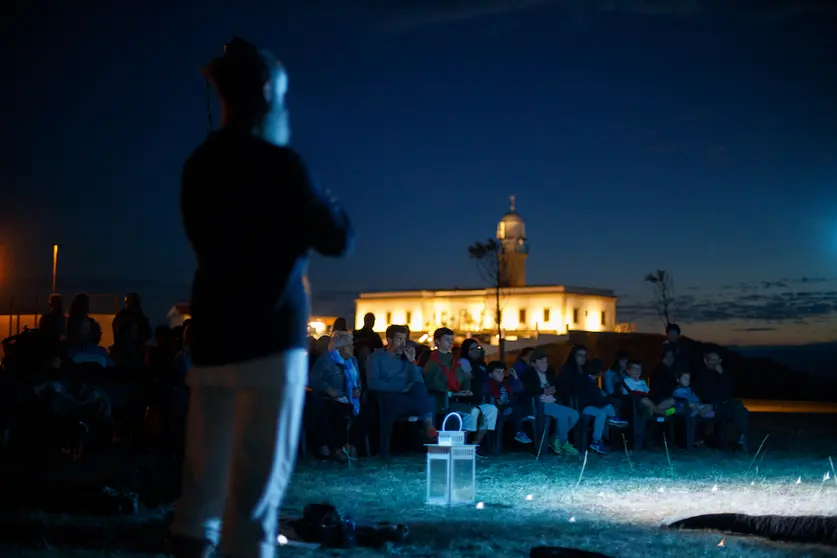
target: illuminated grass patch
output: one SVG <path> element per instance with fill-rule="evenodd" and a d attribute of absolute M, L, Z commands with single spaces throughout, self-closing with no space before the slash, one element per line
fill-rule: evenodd
<path fill-rule="evenodd" d="M 749 538 L 661 529 L 659 525 L 674 518 L 716 512 L 793 515 L 798 514 L 837 514 L 837 487 L 830 477 L 828 460 L 773 454 L 745 473 L 752 459 L 709 451 L 672 453 L 673 474 L 664 453 L 657 452 L 632 454 L 633 472 L 624 453 L 604 457 L 590 456 L 581 484 L 576 489 L 582 460 L 547 457 L 538 462 L 529 456 L 513 455 L 478 462 L 477 499 L 485 505 L 447 509 L 424 505 L 425 461 L 419 456 L 404 457 L 385 465 L 373 461 L 351 469 L 329 464 L 300 466 L 285 503 L 287 507 L 299 509 L 309 502 L 329 501 L 358 521 L 391 521 L 409 524 L 411 528 L 410 546 L 399 553 L 408 556 L 436 556 L 527 555 L 529 547 L 540 544 L 570 546 L 617 556 L 673 555 L 687 551 L 689 556 L 717 555 L 720 550 L 739 556 L 787 556 L 795 547 Z M 817 556 L 817 549 L 805 549 L 804 556 Z M 306 551 L 291 551 L 296 555 L 307 555 Z M 726 537 L 723 548 L 717 545 Z"/>

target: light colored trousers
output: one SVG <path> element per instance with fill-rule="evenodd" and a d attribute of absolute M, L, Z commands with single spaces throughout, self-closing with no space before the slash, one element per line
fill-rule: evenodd
<path fill-rule="evenodd" d="M 609 404 L 601 408 L 590 406 L 585 407 L 583 410 L 584 415 L 592 416 L 594 419 L 594 423 L 592 437 L 592 442 L 596 443 L 601 441 L 607 419 L 617 416 L 616 415 L 614 408 Z"/>
<path fill-rule="evenodd" d="M 307 374 L 307 352 L 302 349 L 292 349 L 285 352 L 231 365 L 191 368 L 187 380 L 191 389 L 187 424 L 182 495 L 176 504 L 171 534 L 196 539 L 207 539 L 217 545 L 222 555 L 234 558 L 274 558 L 276 548 L 279 507 L 294 466 L 301 423 Z"/>
<path fill-rule="evenodd" d="M 555 403 L 541 403 L 543 409 L 544 415 L 555 419 L 557 434 L 557 439 L 562 443 L 568 442 L 569 431 L 575 426 L 579 419 L 579 413 L 572 408 Z M 545 425 L 545 429 L 549 429 L 549 421 L 547 420 Z"/>
<path fill-rule="evenodd" d="M 498 417 L 498 410 L 496 406 L 489 404 L 483 404 L 478 406 L 473 407 L 469 413 L 458 411 L 457 412 L 462 418 L 463 424 L 462 429 L 468 432 L 476 432 L 478 428 L 491 431 L 495 430 Z M 479 420 L 482 415 L 482 425 Z"/>

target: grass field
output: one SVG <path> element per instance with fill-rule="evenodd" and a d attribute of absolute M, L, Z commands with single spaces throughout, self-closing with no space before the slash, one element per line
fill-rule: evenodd
<path fill-rule="evenodd" d="M 835 556 L 835 549 L 790 545 L 716 533 L 671 531 L 660 526 L 670 518 L 717 512 L 740 512 L 754 514 L 837 514 L 837 482 L 829 469 L 828 455 L 837 456 L 837 447 L 832 422 L 809 417 L 807 422 L 774 422 L 765 449 L 747 473 L 753 455 L 723 454 L 710 450 L 671 452 L 671 467 L 663 450 L 632 453 L 630 460 L 622 450 L 605 457 L 590 455 L 580 484 L 581 460 L 546 455 L 536 462 L 529 454 L 519 453 L 478 461 L 477 493 L 485 508 L 470 506 L 448 509 L 424 505 L 425 461 L 422 455 L 403 456 L 384 465 L 376 460 L 362 460 L 352 469 L 332 463 L 300 464 L 286 499 L 286 508 L 299 510 L 308 502 L 330 501 L 358 521 L 390 521 L 408 524 L 412 533 L 406 545 L 397 549 L 351 551 L 352 556 L 477 556 L 526 556 L 531 546 L 543 544 L 575 547 L 621 557 L 678 556 L 734 556 L 738 557 Z M 152 510 L 132 518 L 101 519 L 51 516 L 40 513 L 0 521 L 0 553 L 3 557 L 60 555 L 92 558 L 106 555 L 155 557 L 165 532 L 164 511 Z M 335 552 L 287 548 L 284 556 L 335 556 Z M 772 424 L 763 422 L 756 447 Z"/>

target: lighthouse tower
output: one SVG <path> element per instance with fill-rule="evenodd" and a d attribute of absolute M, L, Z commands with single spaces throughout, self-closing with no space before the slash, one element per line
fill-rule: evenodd
<path fill-rule="evenodd" d="M 515 196 L 510 196 L 510 208 L 499 222 L 497 230 L 497 239 L 502 244 L 503 250 L 502 256 L 503 268 L 505 276 L 501 282 L 504 286 L 513 287 L 520 287 L 525 286 L 525 266 L 529 248 L 525 233 L 525 223 L 515 209 Z"/>

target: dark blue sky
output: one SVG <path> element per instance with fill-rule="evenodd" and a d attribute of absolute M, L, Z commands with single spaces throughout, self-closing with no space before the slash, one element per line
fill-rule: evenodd
<path fill-rule="evenodd" d="M 311 272 L 316 312 L 349 311 L 353 291 L 421 287 L 475 286 L 481 281 L 465 250 L 469 242 L 491 236 L 513 193 L 531 241 L 528 281 L 613 288 L 623 297 L 618 316 L 654 329 L 643 275 L 659 267 L 674 273 L 682 300 L 677 319 L 704 336 L 734 343 L 834 338 L 837 325 L 837 39 L 834 9 L 827 3 L 803 3 L 803 13 L 792 13 L 776 1 L 768 11 L 732 10 L 727 3 L 673 1 L 589 2 L 577 10 L 549 0 L 462 1 L 452 10 L 439 1 L 413 2 L 409 11 L 384 1 L 305 0 L 272 2 L 206 2 L 204 6 L 133 7 L 111 2 L 68 3 L 63 9 L 39 0 L 22 4 L 6 40 L 12 39 L 3 104 L 15 132 L 8 161 L 0 167 L 0 231 L 6 247 L 4 276 L 33 278 L 48 291 L 52 242 L 61 243 L 60 287 L 96 291 L 138 289 L 147 293 L 156 314 L 186 293 L 194 262 L 181 230 L 177 203 L 180 165 L 207 132 L 204 86 L 198 70 L 235 33 L 276 53 L 289 69 L 295 147 L 308 159 L 316 176 L 341 197 L 357 224 L 357 252 L 347 261 L 314 260 Z M 276 216 L 276 241 L 295 232 L 291 207 Z"/>

